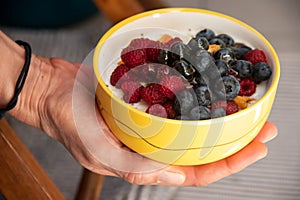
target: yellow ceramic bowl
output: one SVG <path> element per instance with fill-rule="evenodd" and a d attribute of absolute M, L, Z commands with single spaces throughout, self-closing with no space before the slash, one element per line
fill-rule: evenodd
<path fill-rule="evenodd" d="M 243 148 L 256 136 L 268 118 L 275 96 L 279 79 L 280 69 L 278 57 L 272 46 L 263 35 L 248 25 L 236 19 L 223 14 L 206 10 L 187 8 L 170 8 L 150 11 L 133 16 L 113 26 L 100 40 L 95 50 L 93 61 L 94 69 L 98 82 L 96 95 L 99 108 L 106 122 L 116 137 L 131 149 L 147 157 L 163 163 L 181 165 L 197 165 L 212 162 L 229 156 Z M 143 112 L 124 102 L 108 87 L 110 72 L 116 67 L 116 63 L 120 60 L 120 53 L 122 48 L 128 45 L 131 40 L 140 36 L 156 39 L 165 33 L 189 38 L 204 28 L 212 29 L 217 33 L 226 33 L 230 35 L 237 41 L 243 42 L 249 46 L 261 49 L 266 53 L 268 62 L 272 67 L 273 73 L 266 86 L 267 90 L 257 102 L 246 109 L 225 117 L 207 120 L 195 121 L 184 121 L 160 118 Z"/>

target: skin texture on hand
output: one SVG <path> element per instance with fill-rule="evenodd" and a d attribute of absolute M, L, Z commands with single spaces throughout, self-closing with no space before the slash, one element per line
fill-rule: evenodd
<path fill-rule="evenodd" d="M 60 59 L 51 58 L 51 59 L 33 55 L 28 77 L 20 96 L 17 106 L 9 112 L 14 117 L 23 122 L 40 129 L 54 139 L 62 143 L 73 156 L 81 165 L 90 170 L 105 175 L 116 176 L 124 179 L 129 182 L 136 184 L 156 184 L 174 186 L 204 186 L 230 175 L 238 172 L 267 155 L 267 148 L 264 143 L 275 137 L 277 133 L 276 126 L 270 122 L 266 123 L 256 138 L 242 150 L 227 158 L 212 163 L 195 166 L 179 166 L 165 165 L 148 159 L 138 154 L 132 152 L 119 142 L 110 131 L 103 120 L 95 104 L 95 98 L 93 78 L 93 71 L 91 67 L 84 68 L 81 64 L 68 62 Z M 95 145 L 88 144 L 84 139 L 86 137 L 94 137 Z"/>

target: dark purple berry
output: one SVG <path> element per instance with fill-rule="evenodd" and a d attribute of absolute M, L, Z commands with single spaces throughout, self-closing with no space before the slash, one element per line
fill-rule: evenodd
<path fill-rule="evenodd" d="M 203 106 L 199 105 L 191 109 L 190 113 L 189 114 L 190 119 L 195 120 L 202 120 L 209 119 L 211 118 L 211 114 L 210 109 L 209 109 L 205 106 Z"/>
<path fill-rule="evenodd" d="M 196 38 L 203 37 L 204 37 L 208 40 L 210 40 L 215 37 L 215 35 L 214 31 L 213 31 L 209 29 L 204 29 L 200 31 L 196 34 Z"/>
<path fill-rule="evenodd" d="M 172 68 L 174 68 L 176 70 L 182 75 L 189 81 L 193 79 L 194 78 L 195 70 L 191 64 L 186 61 L 182 59 L 183 60 L 177 60 L 172 64 Z"/>
<path fill-rule="evenodd" d="M 233 46 L 234 42 L 235 42 L 233 38 L 227 34 L 220 34 L 216 36 L 218 38 L 222 40 L 226 45 L 227 46 Z"/>
<path fill-rule="evenodd" d="M 235 43 L 233 47 L 231 48 L 234 54 L 235 58 L 239 60 L 243 60 L 245 59 L 245 55 L 251 50 L 252 50 L 251 48 L 242 43 Z"/>
<path fill-rule="evenodd" d="M 227 75 L 227 76 L 222 77 L 225 91 L 226 95 L 224 96 L 226 96 L 226 100 L 233 100 L 238 94 L 240 90 L 240 86 L 239 82 L 235 77 L 231 75 Z"/>
<path fill-rule="evenodd" d="M 214 60 L 213 59 L 209 53 L 202 53 L 199 55 L 197 55 L 193 57 L 192 56 L 191 63 L 194 67 L 198 73 L 202 73 L 210 68 L 214 64 Z"/>
<path fill-rule="evenodd" d="M 217 118 L 226 116 L 226 110 L 224 108 L 218 107 L 220 108 L 216 108 L 211 111 L 211 118 Z"/>
<path fill-rule="evenodd" d="M 182 90 L 176 94 L 176 98 L 174 101 L 174 108 L 177 115 L 185 115 L 189 113 L 192 108 L 196 105 L 197 105 L 197 101 L 194 93 L 193 93 L 188 90 Z"/>
<path fill-rule="evenodd" d="M 272 70 L 269 65 L 265 62 L 258 62 L 260 63 L 256 63 L 253 67 L 253 79 L 258 83 L 262 81 L 268 80 L 271 76 L 272 74 Z"/>
<path fill-rule="evenodd" d="M 177 42 L 173 44 L 170 48 L 171 53 L 172 57 L 172 58 L 175 62 L 175 60 L 187 59 L 189 57 L 191 49 L 185 44 L 182 42 Z"/>
<path fill-rule="evenodd" d="M 209 106 L 211 103 L 211 99 L 209 90 L 207 86 L 200 86 L 194 89 L 198 102 L 199 105 L 205 106 Z"/>
<path fill-rule="evenodd" d="M 226 46 L 226 45 L 223 40 L 222 40 L 219 38 L 215 38 L 217 37 L 213 38 L 208 42 L 211 44 L 220 45 L 221 48 L 225 48 Z"/>
<path fill-rule="evenodd" d="M 215 63 L 217 67 L 220 74 L 220 76 L 225 76 L 227 74 L 228 70 L 228 64 L 223 60 L 216 60 Z"/>
<path fill-rule="evenodd" d="M 252 76 L 253 66 L 251 62 L 243 60 L 237 60 L 237 61 L 232 63 L 231 65 L 232 69 L 238 73 L 238 77 L 243 78 L 250 77 Z"/>
<path fill-rule="evenodd" d="M 170 51 L 166 49 L 162 49 L 159 54 L 158 59 L 158 63 L 163 64 L 170 66 L 171 66 L 173 62 L 172 55 Z"/>
<path fill-rule="evenodd" d="M 189 41 L 187 45 L 190 47 L 194 55 L 195 54 L 199 51 L 202 50 L 208 50 L 209 46 L 209 44 L 208 40 L 204 37 L 199 37 L 197 38 L 193 38 Z"/>
<path fill-rule="evenodd" d="M 233 60 L 234 60 L 234 55 L 231 49 L 229 48 L 221 48 L 221 49 L 214 53 L 214 55 L 213 55 L 215 60 L 223 60 L 227 62 L 227 63 Z"/>

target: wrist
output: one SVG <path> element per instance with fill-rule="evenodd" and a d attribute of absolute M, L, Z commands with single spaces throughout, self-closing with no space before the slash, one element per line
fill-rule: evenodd
<path fill-rule="evenodd" d="M 30 66 L 26 80 L 23 88 L 19 96 L 18 101 L 15 107 L 11 110 L 8 113 L 15 118 L 25 123 L 35 127 L 40 128 L 41 121 L 41 117 L 43 117 L 43 111 L 45 99 L 47 98 L 47 91 L 49 86 L 52 67 L 48 65 L 47 59 L 37 56 L 33 54 L 31 60 Z"/>
<path fill-rule="evenodd" d="M 0 108 L 4 108 L 9 102 L 12 98 L 15 92 L 16 83 L 22 69 L 24 65 L 25 57 L 25 52 L 24 48 L 23 48 L 10 39 L 0 31 L 0 53 L 1 57 L 0 68 L 1 73 L 0 76 L 0 92 L 1 96 L 0 101 Z"/>

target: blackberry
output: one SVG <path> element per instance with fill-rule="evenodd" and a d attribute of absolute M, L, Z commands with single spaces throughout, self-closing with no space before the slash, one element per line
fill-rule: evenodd
<path fill-rule="evenodd" d="M 224 108 L 218 107 L 220 108 L 216 108 L 211 111 L 211 118 L 217 118 L 226 116 L 226 110 Z"/>
<path fill-rule="evenodd" d="M 191 59 L 191 63 L 197 71 L 197 72 L 202 73 L 208 69 L 212 66 L 213 62 L 211 55 L 208 53 L 202 53 L 199 55 L 195 56 Z"/>
<path fill-rule="evenodd" d="M 231 49 L 232 49 L 233 53 L 234 54 L 236 59 L 240 60 L 244 60 L 245 59 L 245 55 L 251 50 L 251 48 L 242 43 L 235 43 Z"/>
<path fill-rule="evenodd" d="M 227 48 L 222 48 L 216 52 L 215 52 L 213 56 L 215 60 L 223 60 L 227 62 L 228 63 L 230 61 L 234 60 L 234 55 L 231 49 L 226 47 Z"/>
<path fill-rule="evenodd" d="M 226 46 L 226 45 L 223 40 L 222 40 L 219 38 L 215 38 L 217 37 L 213 38 L 209 41 L 209 44 L 213 44 L 220 45 L 221 48 L 225 48 Z"/>
<path fill-rule="evenodd" d="M 199 105 L 205 106 L 209 106 L 211 103 L 211 99 L 210 95 L 211 97 L 209 90 L 207 86 L 201 86 L 199 87 L 198 87 L 194 89 L 198 102 Z"/>
<path fill-rule="evenodd" d="M 163 50 L 160 50 L 160 52 L 158 56 L 158 63 L 163 64 L 170 66 L 172 65 L 173 61 L 172 54 L 169 50 L 165 49 L 161 49 Z"/>
<path fill-rule="evenodd" d="M 203 37 L 204 37 L 208 40 L 210 40 L 215 37 L 215 35 L 214 31 L 213 31 L 210 29 L 204 29 L 200 31 L 196 34 L 196 38 Z"/>
<path fill-rule="evenodd" d="M 233 38 L 227 34 L 220 34 L 216 36 L 218 38 L 222 40 L 226 45 L 227 46 L 233 46 L 234 42 L 235 42 Z"/>
<path fill-rule="evenodd" d="M 190 113 L 189 114 L 190 119 L 195 120 L 201 120 L 210 119 L 211 117 L 211 112 L 208 108 L 204 106 L 198 105 L 191 109 Z"/>
<path fill-rule="evenodd" d="M 190 53 L 191 49 L 185 44 L 182 42 L 177 42 L 172 45 L 171 45 L 170 49 L 172 58 L 174 61 L 177 60 L 185 59 L 189 57 L 190 57 Z"/>
<path fill-rule="evenodd" d="M 187 115 L 194 106 L 197 105 L 197 101 L 194 93 L 193 93 L 188 90 L 182 90 L 176 94 L 176 98 L 174 101 L 174 108 L 177 115 Z"/>
<path fill-rule="evenodd" d="M 182 75 L 189 81 L 191 81 L 193 79 L 195 72 L 195 70 L 191 64 L 186 61 L 182 59 L 183 60 L 175 60 L 177 61 L 173 62 L 172 67 L 173 68 L 176 70 Z"/>
<path fill-rule="evenodd" d="M 187 45 L 190 47 L 193 53 L 194 54 L 199 51 L 202 50 L 208 50 L 209 46 L 209 44 L 208 40 L 204 37 L 200 37 L 196 38 L 193 38 L 189 41 Z"/>
<path fill-rule="evenodd" d="M 221 76 L 225 76 L 227 74 L 228 70 L 228 64 L 223 60 L 216 60 L 215 63 L 219 72 Z"/>
<path fill-rule="evenodd" d="M 250 77 L 252 76 L 253 66 L 251 62 L 243 60 L 237 60 L 237 61 L 232 63 L 231 65 L 232 69 L 238 73 L 238 77 L 243 78 Z"/>
<path fill-rule="evenodd" d="M 226 96 L 226 100 L 233 100 L 238 94 L 240 90 L 240 86 L 239 82 L 235 77 L 231 75 L 227 75 L 227 76 L 222 77 L 225 91 L 226 95 L 224 96 Z"/>
<path fill-rule="evenodd" d="M 269 65 L 265 62 L 258 62 L 260 63 L 256 63 L 253 67 L 253 77 L 254 81 L 258 83 L 262 81 L 268 80 L 271 76 L 272 74 L 272 70 Z"/>
<path fill-rule="evenodd" d="M 199 86 L 206 86 L 207 84 L 205 80 L 202 75 L 198 72 L 196 71 L 195 75 L 194 76 L 194 83 L 195 81 L 194 85 Z"/>

